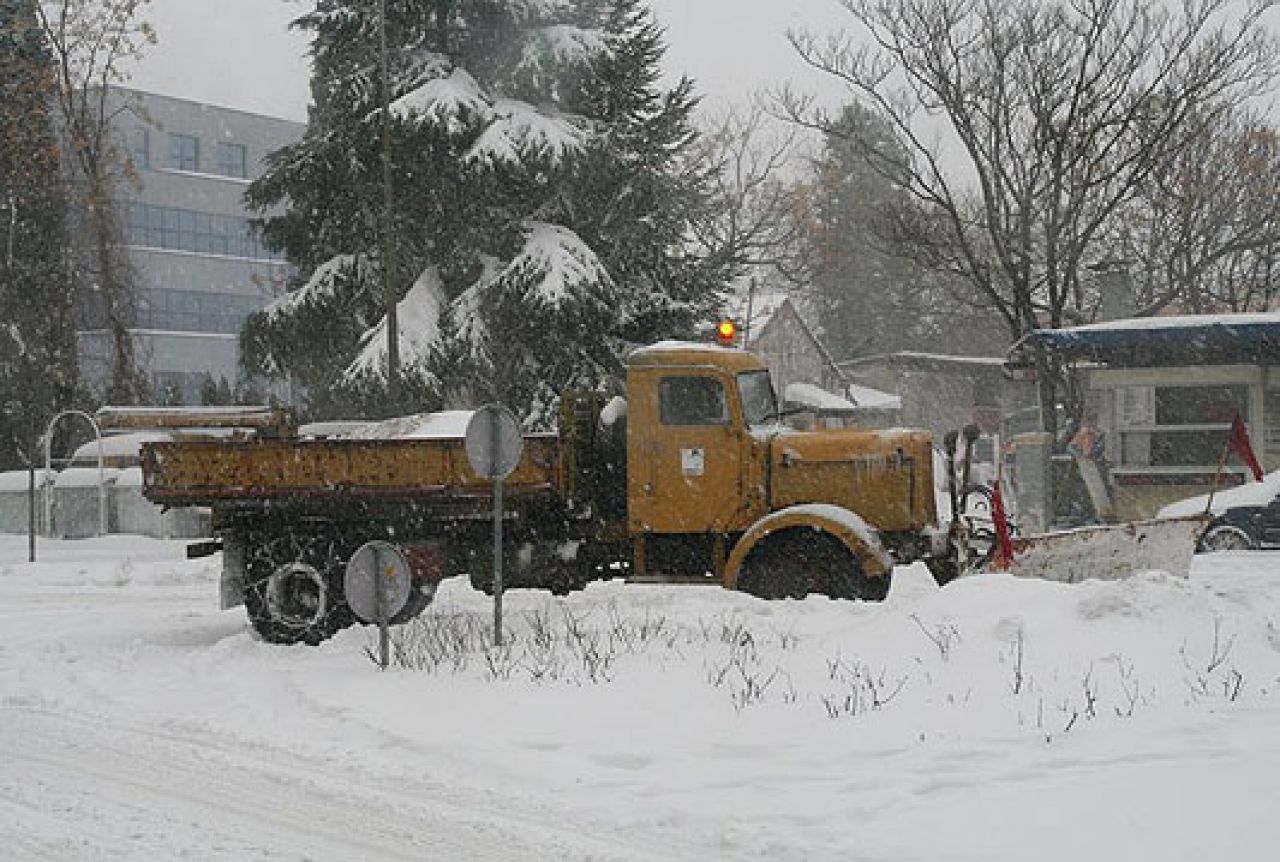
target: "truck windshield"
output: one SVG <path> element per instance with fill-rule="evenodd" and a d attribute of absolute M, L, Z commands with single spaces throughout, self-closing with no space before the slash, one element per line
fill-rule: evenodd
<path fill-rule="evenodd" d="M 777 406 L 768 370 L 761 370 L 741 373 L 737 376 L 739 392 L 746 423 L 752 427 L 766 424 L 777 420 Z"/>

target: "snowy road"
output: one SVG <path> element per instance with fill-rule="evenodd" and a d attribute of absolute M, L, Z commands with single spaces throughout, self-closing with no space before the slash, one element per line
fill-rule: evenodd
<path fill-rule="evenodd" d="M 1123 582 L 1070 585 L 988 576 L 937 589 L 920 569 L 901 570 L 883 605 L 810 600 L 767 603 L 709 588 L 600 585 L 564 600 L 519 590 L 508 596 L 509 620 L 520 652 L 473 651 L 377 672 L 366 655 L 373 634 L 356 628 L 317 648 L 268 646 L 252 637 L 240 612 L 216 611 L 216 560 L 186 561 L 180 544 L 127 538 L 41 543 L 41 563 L 27 565 L 22 537 L 0 536 L 0 858 L 22 860 L 511 860 L 1008 860 L 1271 860 L 1280 841 L 1280 619 L 1280 554 L 1220 554 L 1197 559 L 1190 581 L 1152 573 Z M 431 623 L 438 632 L 492 620 L 489 601 L 459 580 L 443 585 Z M 542 629 L 555 633 L 548 653 L 535 649 Z"/>
<path fill-rule="evenodd" d="M 283 750 L 218 740 L 202 732 L 149 727 L 123 718 L 68 714 L 60 709 L 9 701 L 0 710 L 0 761 L 10 765 L 0 779 L 0 833 L 5 837 L 6 859 L 166 859 L 179 851 L 192 858 L 259 860 L 328 859 L 408 860 L 601 859 L 654 859 L 653 851 L 628 852 L 624 846 L 556 828 L 553 824 L 511 817 L 510 800 L 490 799 L 486 807 L 449 799 L 447 791 L 374 782 L 352 773 L 351 764 L 315 762 Z"/>

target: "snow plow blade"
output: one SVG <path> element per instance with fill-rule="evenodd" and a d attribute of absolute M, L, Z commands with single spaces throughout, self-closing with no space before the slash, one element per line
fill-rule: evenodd
<path fill-rule="evenodd" d="M 1179 577 L 1188 577 L 1197 540 L 1211 519 L 1208 514 L 1188 517 L 1130 522 L 1114 525 L 1084 527 L 1067 531 L 1013 539 L 1012 561 L 1003 569 L 1016 576 L 1041 578 L 1073 584 L 1086 579 L 1117 580 L 1148 570 L 1160 570 Z"/>

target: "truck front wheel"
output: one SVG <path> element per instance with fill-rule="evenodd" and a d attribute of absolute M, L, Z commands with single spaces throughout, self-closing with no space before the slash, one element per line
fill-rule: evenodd
<path fill-rule="evenodd" d="M 802 598 L 811 592 L 823 593 L 833 598 L 879 601 L 886 597 L 891 582 L 888 574 L 878 577 L 869 577 L 855 556 L 840 542 L 829 534 L 806 529 L 789 529 L 766 537 L 747 557 L 738 579 L 738 588 L 761 598 Z"/>
<path fill-rule="evenodd" d="M 328 536 L 287 532 L 282 534 L 252 537 L 246 576 L 245 602 L 253 628 L 268 642 L 281 644 L 304 643 L 316 645 L 352 623 L 353 617 L 342 595 L 342 580 L 345 557 L 336 539 Z"/>

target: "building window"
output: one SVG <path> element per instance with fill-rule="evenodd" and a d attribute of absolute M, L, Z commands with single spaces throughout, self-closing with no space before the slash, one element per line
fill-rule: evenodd
<path fill-rule="evenodd" d="M 238 178 L 247 178 L 247 151 L 245 145 L 226 142 L 218 142 L 217 148 L 218 152 L 218 172 L 224 176 Z"/>
<path fill-rule="evenodd" d="M 144 127 L 136 126 L 129 129 L 129 156 L 135 170 L 145 170 L 150 167 L 149 152 L 149 131 Z"/>
<path fill-rule="evenodd" d="M 195 172 L 199 167 L 199 140 L 194 136 L 175 133 L 169 133 L 169 146 L 170 150 L 169 167 L 176 170 Z"/>
<path fill-rule="evenodd" d="M 173 331 L 234 334 L 239 332 L 245 319 L 263 306 L 265 300 L 257 297 L 232 294 L 168 289 L 145 289 L 138 292 L 138 324 L 140 328 Z"/>
<path fill-rule="evenodd" d="M 1249 391 L 1246 385 L 1218 385 L 1214 386 L 1141 386 L 1123 387 L 1116 390 L 1117 428 L 1120 435 L 1120 466 L 1130 468 L 1190 468 L 1213 471 L 1221 457 L 1234 415 L 1249 416 Z"/>
<path fill-rule="evenodd" d="M 184 209 L 140 203 L 129 203 L 126 213 L 126 241 L 133 246 L 265 260 L 281 260 L 280 255 L 267 251 L 246 219 L 235 216 L 198 212 Z"/>

